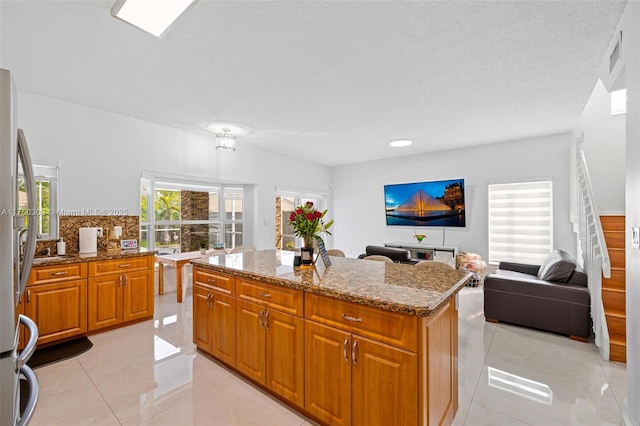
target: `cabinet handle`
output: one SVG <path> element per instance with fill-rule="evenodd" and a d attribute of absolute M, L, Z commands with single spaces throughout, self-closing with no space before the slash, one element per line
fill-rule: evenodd
<path fill-rule="evenodd" d="M 213 297 L 214 297 L 213 293 L 209 293 L 207 297 L 207 305 L 212 309 L 214 308 L 213 301 Z"/>
<path fill-rule="evenodd" d="M 118 278 L 119 278 L 119 287 L 122 287 L 123 285 L 123 278 L 121 274 Z"/>
<path fill-rule="evenodd" d="M 361 318 L 357 318 L 344 314 L 342 314 L 342 318 L 349 321 L 356 322 L 363 322 L 363 319 Z"/>
<path fill-rule="evenodd" d="M 207 282 L 210 283 L 214 284 L 216 283 L 216 279 L 212 279 L 211 278 L 207 279 Z"/>
<path fill-rule="evenodd" d="M 265 316 L 265 327 L 268 331 L 269 327 L 269 311 L 266 311 Z"/>
<path fill-rule="evenodd" d="M 260 312 L 259 317 L 259 322 L 260 326 L 264 328 L 265 327 L 263 322 L 264 310 Z"/>
<path fill-rule="evenodd" d="M 358 341 L 354 339 L 354 343 L 353 343 L 351 352 L 352 360 L 354 365 L 357 365 L 357 362 L 356 353 Z"/>
<path fill-rule="evenodd" d="M 125 268 L 130 267 L 130 264 L 122 264 L 117 267 L 121 268 Z"/>
<path fill-rule="evenodd" d="M 349 362 L 348 354 L 347 349 L 349 341 L 349 337 L 346 337 L 343 344 L 343 356 L 346 362 Z"/>
<path fill-rule="evenodd" d="M 128 286 L 129 282 L 129 280 L 128 275 L 125 275 L 125 284 L 123 285 Z"/>
<path fill-rule="evenodd" d="M 27 290 L 27 295 L 26 302 L 29 303 L 30 303 L 30 290 Z"/>
<path fill-rule="evenodd" d="M 50 273 L 51 276 L 58 276 L 67 275 L 68 273 L 68 271 L 62 271 L 58 272 Z"/>
<path fill-rule="evenodd" d="M 260 292 L 259 295 L 260 297 L 267 298 L 271 298 L 272 296 L 272 295 L 268 293 L 264 293 Z"/>

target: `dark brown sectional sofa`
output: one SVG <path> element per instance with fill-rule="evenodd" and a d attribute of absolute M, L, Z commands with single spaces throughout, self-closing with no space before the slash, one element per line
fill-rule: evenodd
<path fill-rule="evenodd" d="M 554 249 L 541 266 L 507 262 L 501 262 L 497 271 L 484 279 L 484 308 L 486 320 L 492 322 L 503 322 L 566 335 L 575 340 L 587 341 L 591 333 L 590 294 L 587 285 L 587 276 L 571 257 L 564 251 Z"/>

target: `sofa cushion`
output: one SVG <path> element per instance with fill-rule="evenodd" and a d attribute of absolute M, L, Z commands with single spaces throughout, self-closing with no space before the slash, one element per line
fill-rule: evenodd
<path fill-rule="evenodd" d="M 557 283 L 566 283 L 571 277 L 576 267 L 576 263 L 569 254 L 562 250 L 553 250 L 547 257 L 541 266 L 538 272 L 538 279 L 545 281 Z"/>

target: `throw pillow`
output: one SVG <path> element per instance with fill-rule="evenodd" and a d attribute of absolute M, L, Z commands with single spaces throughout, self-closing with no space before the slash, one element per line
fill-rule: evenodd
<path fill-rule="evenodd" d="M 572 257 L 569 254 L 562 250 L 553 250 L 547 257 L 540 268 L 538 274 L 538 279 L 551 282 L 562 283 L 566 283 L 574 272 L 576 264 Z"/>

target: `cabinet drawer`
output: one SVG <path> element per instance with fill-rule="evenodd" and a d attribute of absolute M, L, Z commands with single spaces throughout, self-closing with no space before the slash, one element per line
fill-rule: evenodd
<path fill-rule="evenodd" d="M 412 351 L 417 351 L 418 329 L 418 318 L 416 317 L 341 300 L 305 292 L 305 318 L 309 320 L 324 324 L 367 337 Z"/>
<path fill-rule="evenodd" d="M 235 294 L 235 278 L 234 276 L 206 269 L 194 268 L 193 271 L 193 283 L 234 296 Z"/>
<path fill-rule="evenodd" d="M 90 277 L 100 276 L 117 273 L 148 269 L 147 268 L 152 268 L 153 256 L 143 256 L 137 257 L 89 262 L 89 268 L 88 272 Z"/>
<path fill-rule="evenodd" d="M 86 278 L 87 276 L 87 266 L 85 262 L 81 263 L 68 264 L 37 267 L 33 268 L 30 274 L 28 285 L 35 285 L 65 281 Z"/>
<path fill-rule="evenodd" d="M 294 315 L 299 316 L 303 316 L 303 304 L 304 296 L 302 290 L 298 290 L 277 285 L 269 284 L 245 278 L 238 277 L 238 298 L 260 304 Z"/>

